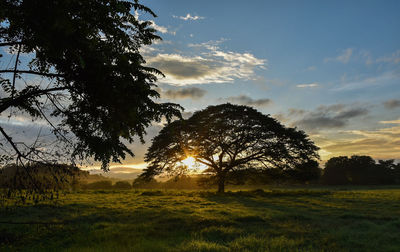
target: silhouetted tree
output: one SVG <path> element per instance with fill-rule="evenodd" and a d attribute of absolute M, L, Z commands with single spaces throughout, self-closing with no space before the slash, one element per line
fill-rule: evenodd
<path fill-rule="evenodd" d="M 378 164 L 376 164 L 376 168 L 373 176 L 376 177 L 377 180 L 379 184 L 396 184 L 400 183 L 400 164 L 396 164 L 394 163 L 395 159 L 391 159 L 389 160 L 378 160 Z"/>
<path fill-rule="evenodd" d="M 295 168 L 287 171 L 288 175 L 291 179 L 305 183 L 312 181 L 317 181 L 321 176 L 321 170 L 319 167 L 319 163 L 314 160 L 310 160 L 310 161 L 297 165 Z"/>
<path fill-rule="evenodd" d="M 219 192 L 224 192 L 224 187 L 228 177 L 239 170 L 276 168 L 285 169 L 292 169 L 298 165 L 319 158 L 317 153 L 318 149 L 305 133 L 294 128 L 285 127 L 276 120 L 259 112 L 253 108 L 246 106 L 233 105 L 229 103 L 215 106 L 210 106 L 203 110 L 195 113 L 188 120 L 177 120 L 164 127 L 154 139 L 145 157 L 145 161 L 149 163 L 141 177 L 146 178 L 151 178 L 164 172 L 171 174 L 181 174 L 186 172 L 187 168 L 181 161 L 192 155 L 198 163 L 208 167 L 203 173 L 214 176 L 217 183 Z"/>
<path fill-rule="evenodd" d="M 48 0 L 0 0 L 0 47 L 8 48 L 14 61 L 11 66 L 0 70 L 0 115 L 16 116 L 23 113 L 34 121 L 39 119 L 47 124 L 57 138 L 57 141 L 46 142 L 40 139 L 40 130 L 37 139 L 31 143 L 15 141 L 5 127 L 0 126 L 0 135 L 2 135 L 0 162 L 14 162 L 23 167 L 25 162 L 55 163 L 91 158 L 102 163 L 102 169 L 107 171 L 109 162 L 118 162 L 128 154 L 133 155 L 127 144 L 132 142 L 137 135 L 142 142 L 145 130 L 153 121 L 160 121 L 164 115 L 169 121 L 173 116 L 180 116 L 181 106 L 174 104 L 154 102 L 160 96 L 155 90 L 156 74 L 163 74 L 156 69 L 144 65 L 145 61 L 138 50 L 143 45 L 149 45 L 160 38 L 150 26 L 152 21 L 139 21 L 132 12 L 139 11 L 145 12 L 155 17 L 153 11 L 135 1 L 111 0 L 64 0 L 60 1 Z M 28 81 L 40 77 L 43 81 Z"/>
<path fill-rule="evenodd" d="M 143 11 L 155 16 L 152 11 L 136 1 L 108 0 L 65 0 L 61 1 L 45 0 L 0 0 L 0 46 L 7 47 L 15 54 L 15 63 L 11 67 L 0 70 L 1 97 L 0 102 L 0 114 L 23 112 L 31 116 L 33 120 L 44 119 L 53 130 L 54 134 L 68 146 L 74 148 L 70 154 L 66 149 L 42 148 L 37 140 L 33 146 L 26 146 L 26 143 L 16 143 L 2 126 L 0 131 L 4 138 L 4 144 L 8 143 L 12 151 L 9 156 L 19 161 L 27 160 L 32 161 L 55 161 L 69 154 L 76 158 L 91 158 L 102 163 L 102 169 L 107 170 L 110 161 L 118 162 L 128 154 L 133 155 L 132 151 L 126 146 L 126 142 L 132 143 L 136 135 L 143 141 L 145 130 L 153 121 L 159 121 L 163 115 L 169 119 L 173 116 L 180 116 L 180 106 L 173 104 L 160 104 L 153 101 L 160 96 L 154 89 L 156 78 L 155 74 L 161 74 L 158 70 L 144 65 L 145 61 L 139 51 L 140 47 L 161 38 L 155 34 L 156 30 L 150 27 L 151 21 L 140 21 L 133 15 L 133 11 Z M 32 82 L 27 84 L 22 81 L 17 85 L 16 80 L 29 79 L 29 76 L 37 76 L 48 79 L 48 82 Z M 66 132 L 72 132 L 75 137 L 74 142 Z M 21 61 L 23 52 L 27 57 Z M 50 160 L 44 158 L 51 156 Z"/>
<path fill-rule="evenodd" d="M 153 178 L 147 179 L 145 179 L 139 176 L 133 181 L 132 186 L 133 188 L 138 189 L 148 189 L 159 188 L 160 183 L 157 180 Z"/>
<path fill-rule="evenodd" d="M 327 184 L 352 184 L 356 185 L 371 184 L 392 184 L 396 182 L 395 169 L 396 165 L 394 164 L 394 160 L 380 160 L 378 165 L 372 157 L 368 156 L 362 156 L 354 155 L 349 158 L 345 156 L 335 157 L 328 160 L 325 166 L 323 178 L 323 182 Z"/>

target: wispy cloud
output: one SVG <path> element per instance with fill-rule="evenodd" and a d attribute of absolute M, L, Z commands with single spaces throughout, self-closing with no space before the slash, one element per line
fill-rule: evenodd
<path fill-rule="evenodd" d="M 340 62 L 344 64 L 347 64 L 350 60 L 353 53 L 353 49 L 352 48 L 348 48 L 343 50 L 342 50 L 340 54 L 339 55 L 335 57 L 326 58 L 325 57 L 324 62 L 328 62 L 333 61 Z"/>
<path fill-rule="evenodd" d="M 354 136 L 352 138 L 342 139 L 333 139 L 321 145 L 320 145 L 322 149 L 336 155 L 350 155 L 354 154 L 361 155 L 370 155 L 375 158 L 380 159 L 400 159 L 400 126 L 395 126 L 393 127 L 383 128 L 375 130 L 358 130 L 346 131 L 346 133 Z M 394 122 L 399 125 L 400 120 L 388 121 L 390 122 Z"/>
<path fill-rule="evenodd" d="M 272 104 L 272 100 L 267 98 L 259 99 L 254 99 L 248 96 L 244 95 L 240 95 L 238 96 L 234 96 L 223 99 L 225 100 L 234 103 L 236 103 L 244 105 L 260 107 L 267 106 L 271 104 Z"/>
<path fill-rule="evenodd" d="M 383 121 L 380 121 L 380 123 L 385 124 L 400 124 L 400 119 L 396 119 L 398 120 Z"/>
<path fill-rule="evenodd" d="M 391 100 L 384 101 L 383 104 L 385 108 L 390 109 L 400 108 L 400 99 L 389 99 Z"/>
<path fill-rule="evenodd" d="M 173 15 L 173 19 L 174 18 L 180 19 L 185 21 L 192 20 L 198 20 L 205 19 L 205 17 L 195 15 L 193 16 L 189 13 L 185 16 L 179 16 Z"/>
<path fill-rule="evenodd" d="M 167 33 L 168 33 L 168 29 L 166 27 L 158 25 L 153 21 L 151 21 L 151 27 L 164 34 Z"/>
<path fill-rule="evenodd" d="M 396 64 L 400 63 L 400 50 L 398 50 L 394 52 L 390 55 L 379 58 L 375 61 L 379 62 L 392 63 Z"/>
<path fill-rule="evenodd" d="M 216 41 L 199 44 L 189 44 L 189 47 L 196 49 L 196 55 L 192 55 L 160 53 L 146 57 L 148 64 L 159 69 L 164 73 L 166 77 L 159 80 L 159 82 L 179 86 L 194 84 L 221 83 L 228 83 L 232 82 L 236 79 L 247 80 L 256 80 L 258 76 L 254 73 L 258 69 L 266 69 L 267 60 L 258 58 L 250 53 L 242 53 L 230 51 L 224 51 L 218 47 L 224 40 Z"/>
<path fill-rule="evenodd" d="M 365 50 L 362 50 L 360 53 L 361 57 L 365 60 L 365 64 L 368 65 L 370 65 L 374 63 L 374 61 L 373 60 L 370 52 Z"/>
<path fill-rule="evenodd" d="M 296 112 L 301 112 L 297 115 L 301 116 L 301 119 L 297 120 L 293 124 L 307 130 L 311 130 L 313 131 L 317 130 L 326 129 L 342 128 L 348 125 L 350 120 L 355 118 L 367 115 L 369 113 L 368 109 L 361 107 L 351 106 L 343 104 L 335 104 L 327 106 L 323 105 L 318 107 L 315 111 L 293 110 L 290 111 L 292 117 L 296 116 Z"/>
<path fill-rule="evenodd" d="M 174 90 L 169 89 L 171 90 L 164 91 L 162 92 L 162 96 L 165 96 L 166 98 L 175 99 L 185 99 L 189 98 L 194 99 L 198 99 L 202 97 L 206 94 L 206 90 L 200 88 L 194 87 L 188 87 L 186 88 L 181 88 Z"/>
<path fill-rule="evenodd" d="M 314 71 L 318 68 L 315 66 L 310 66 L 305 69 L 307 71 Z"/>
<path fill-rule="evenodd" d="M 296 85 L 296 87 L 301 88 L 314 88 L 319 86 L 319 84 L 317 83 L 309 83 L 307 84 L 300 84 Z"/>
<path fill-rule="evenodd" d="M 347 78 L 341 78 L 343 79 L 341 80 L 346 82 L 332 89 L 332 91 L 348 91 L 360 89 L 379 85 L 382 86 L 389 84 L 392 84 L 399 81 L 400 77 L 397 73 L 393 72 L 386 72 L 376 76 L 370 77 L 362 79 L 356 79 L 353 81 L 347 81 Z"/>

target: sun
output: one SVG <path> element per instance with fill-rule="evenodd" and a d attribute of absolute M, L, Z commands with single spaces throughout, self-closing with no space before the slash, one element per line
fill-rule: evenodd
<path fill-rule="evenodd" d="M 191 156 L 190 156 L 185 159 L 181 161 L 181 162 L 189 168 L 192 169 L 195 167 L 196 163 L 196 159 Z"/>

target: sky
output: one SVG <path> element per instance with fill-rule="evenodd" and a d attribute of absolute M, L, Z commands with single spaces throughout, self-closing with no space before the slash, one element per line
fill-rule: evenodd
<path fill-rule="evenodd" d="M 195 111 L 213 105 L 228 102 L 252 106 L 263 113 L 272 115 L 286 125 L 304 130 L 319 147 L 322 162 L 334 156 L 347 155 L 369 155 L 376 159 L 400 159 L 400 31 L 400 1 L 237 1 L 229 0 L 207 1 L 150 0 L 140 2 L 151 8 L 159 17 L 154 18 L 142 13 L 137 13 L 142 20 L 151 19 L 163 40 L 141 50 L 148 65 L 158 68 L 165 74 L 165 78 L 159 78 L 158 89 L 161 95 L 160 102 L 172 102 L 181 104 L 185 109 L 184 116 L 188 117 Z M 122 166 L 144 168 L 143 156 L 152 139 L 161 128 L 163 124 L 156 124 L 148 129 L 145 145 L 134 143 L 131 147 L 136 156 L 123 161 Z"/>

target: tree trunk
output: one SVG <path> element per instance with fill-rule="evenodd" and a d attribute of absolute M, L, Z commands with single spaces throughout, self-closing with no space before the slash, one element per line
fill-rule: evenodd
<path fill-rule="evenodd" d="M 221 178 L 221 176 L 218 180 L 218 193 L 224 193 L 225 185 L 225 178 Z"/>

